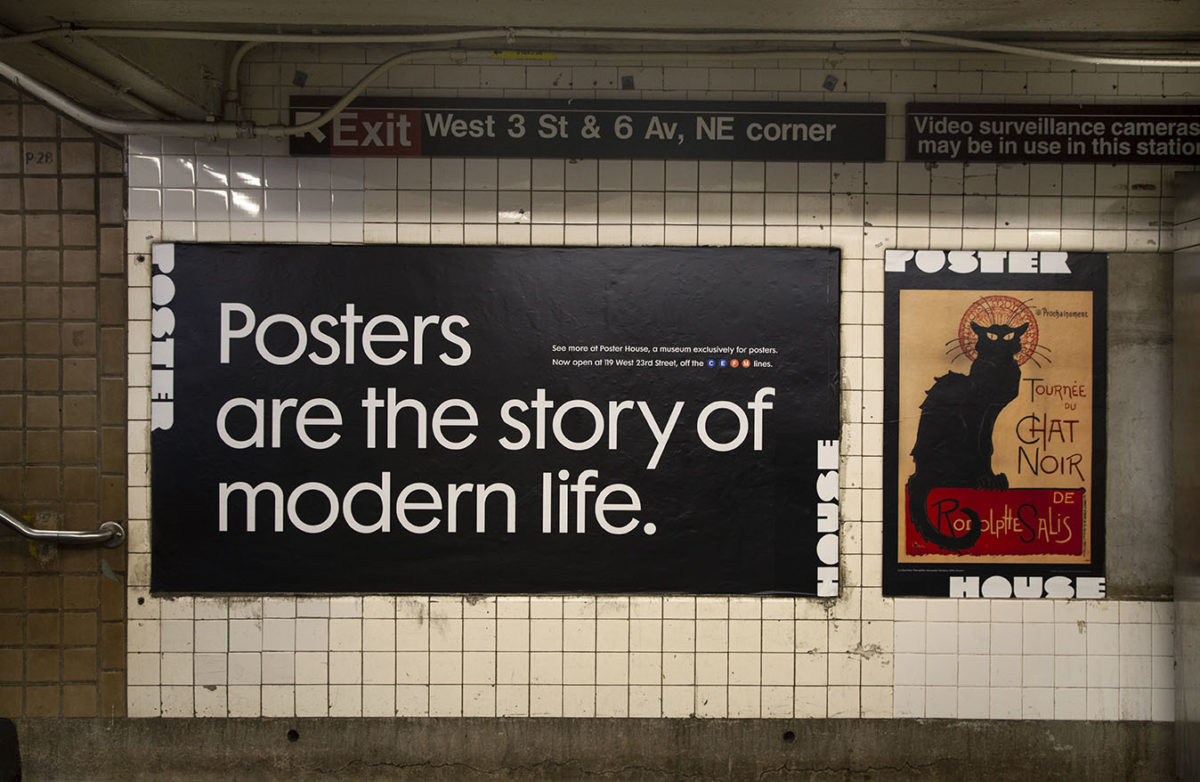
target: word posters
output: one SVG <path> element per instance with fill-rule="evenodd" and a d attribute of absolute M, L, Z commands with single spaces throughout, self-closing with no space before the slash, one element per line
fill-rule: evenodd
<path fill-rule="evenodd" d="M 838 595 L 839 255 L 832 249 L 750 248 L 581 248 L 164 244 L 153 251 L 151 421 L 152 589 L 170 593 L 649 593 Z"/>

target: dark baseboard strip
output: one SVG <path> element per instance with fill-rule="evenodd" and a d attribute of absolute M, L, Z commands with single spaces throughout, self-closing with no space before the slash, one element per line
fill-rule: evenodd
<path fill-rule="evenodd" d="M 761 780 L 1054 780 L 1169 780 L 1175 778 L 1175 744 L 1173 723 L 1129 722 L 896 720 L 730 720 L 475 718 L 383 719 L 333 718 L 319 719 L 16 719 L 25 779 L 203 779 L 308 780 L 312 779 L 517 780 L 677 780 L 700 779 Z"/>

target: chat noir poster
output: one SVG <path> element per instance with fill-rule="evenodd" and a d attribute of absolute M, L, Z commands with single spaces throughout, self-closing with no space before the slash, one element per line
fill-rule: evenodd
<path fill-rule="evenodd" d="M 963 597 L 1097 597 L 1103 595 L 1103 538 L 1106 280 L 1104 256 L 1058 252 L 890 251 L 885 262 L 886 408 L 885 447 L 885 594 Z"/>

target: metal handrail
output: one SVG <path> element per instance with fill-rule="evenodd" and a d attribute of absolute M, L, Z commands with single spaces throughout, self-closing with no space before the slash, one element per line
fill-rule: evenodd
<path fill-rule="evenodd" d="M 98 529 L 93 531 L 47 530 L 32 528 L 6 512 L 0 509 L 0 521 L 7 525 L 26 538 L 39 541 L 67 544 L 101 544 L 107 547 L 116 547 L 124 542 L 126 534 L 122 525 L 114 521 L 103 522 Z"/>

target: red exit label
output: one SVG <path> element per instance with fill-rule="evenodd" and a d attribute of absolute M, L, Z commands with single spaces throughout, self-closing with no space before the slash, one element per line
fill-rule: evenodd
<path fill-rule="evenodd" d="M 929 522 L 939 532 L 958 538 L 968 535 L 972 522 L 968 510 L 978 515 L 982 529 L 978 541 L 972 546 L 960 552 L 964 557 L 1018 555 L 1053 555 L 1077 557 L 1085 553 L 1087 544 L 1085 529 L 1085 493 L 1083 489 L 1056 489 L 1034 488 L 995 490 L 955 488 L 938 488 L 930 491 L 926 506 Z M 924 539 L 906 513 L 908 525 L 905 543 L 906 552 L 913 555 L 948 553 L 946 549 Z"/>
<path fill-rule="evenodd" d="M 330 155 L 360 156 L 419 156 L 421 152 L 421 112 L 417 110 L 355 108 L 342 111 L 330 122 L 310 134 Z M 296 111 L 297 122 L 304 122 L 316 118 L 320 111 Z"/>

